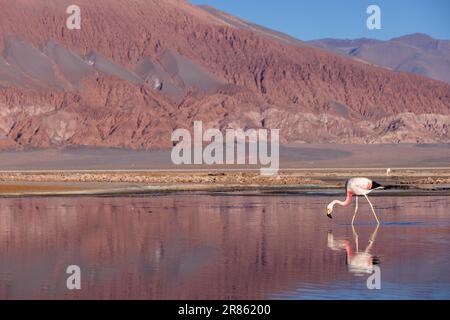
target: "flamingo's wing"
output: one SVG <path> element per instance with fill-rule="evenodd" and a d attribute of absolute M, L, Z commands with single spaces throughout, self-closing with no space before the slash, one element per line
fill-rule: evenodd
<path fill-rule="evenodd" d="M 348 185 L 349 189 L 355 194 L 358 195 L 362 195 L 366 194 L 370 192 L 372 188 L 372 181 L 366 178 L 353 178 L 349 180 Z"/>

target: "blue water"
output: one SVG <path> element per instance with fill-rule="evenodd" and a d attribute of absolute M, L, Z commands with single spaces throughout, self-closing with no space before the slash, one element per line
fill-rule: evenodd
<path fill-rule="evenodd" d="M 325 217 L 325 208 L 334 196 L 267 195 L 257 196 L 210 194 L 169 194 L 145 197 L 123 197 L 97 198 L 93 197 L 0 199 L 0 299 L 295 299 L 450 299 L 450 197 L 373 197 L 372 201 L 382 224 L 377 228 L 368 204 L 361 203 L 354 228 L 350 225 L 353 207 L 335 209 L 333 221 Z M 66 286 L 66 267 L 75 264 L 82 269 L 82 290 L 70 292 Z M 366 282 L 374 273 L 378 267 L 380 289 L 369 289 Z"/>

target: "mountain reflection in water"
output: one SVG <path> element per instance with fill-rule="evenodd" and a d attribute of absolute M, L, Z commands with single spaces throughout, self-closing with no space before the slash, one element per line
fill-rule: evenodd
<path fill-rule="evenodd" d="M 346 250 L 345 241 L 355 241 L 354 232 L 348 222 L 352 211 L 341 210 L 332 222 L 325 217 L 324 209 L 329 197 L 288 195 L 260 196 L 185 194 L 172 194 L 142 197 L 89 198 L 85 197 L 61 198 L 20 198 L 0 199 L 0 299 L 214 299 L 239 299 L 372 298 L 450 298 L 450 218 L 448 197 L 377 197 L 377 209 L 383 222 L 373 237 L 374 229 L 368 206 L 360 208 L 360 223 L 356 227 L 360 241 L 367 238 L 369 247 Z M 361 269 L 362 262 L 373 263 L 378 256 L 382 256 L 382 290 L 367 290 L 366 283 L 368 273 Z M 79 265 L 82 273 L 82 289 L 71 291 L 66 289 L 66 268 L 70 265 Z M 360 273 L 362 277 L 355 277 L 352 273 Z"/>

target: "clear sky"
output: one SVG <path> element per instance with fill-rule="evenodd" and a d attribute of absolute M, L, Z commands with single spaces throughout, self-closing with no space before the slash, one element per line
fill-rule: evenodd
<path fill-rule="evenodd" d="M 194 4 L 207 4 L 241 18 L 291 35 L 302 40 L 309 40 L 323 38 L 364 38 L 388 39 L 412 33 L 425 33 L 439 39 L 450 39 L 450 0 L 315 0 L 189 0 Z M 372 4 L 377 4 L 381 9 L 382 30 L 367 30 L 366 21 L 369 16 L 366 12 L 367 7 Z"/>

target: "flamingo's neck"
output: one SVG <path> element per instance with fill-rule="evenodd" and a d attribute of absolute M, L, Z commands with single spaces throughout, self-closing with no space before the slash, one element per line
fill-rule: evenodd
<path fill-rule="evenodd" d="M 351 203 L 353 194 L 351 191 L 347 191 L 347 196 L 345 200 L 346 201 L 335 200 L 332 202 L 332 206 L 335 206 L 333 205 L 338 204 L 342 206 L 347 206 Z"/>
<path fill-rule="evenodd" d="M 347 242 L 344 248 L 346 252 L 347 256 L 347 259 L 348 263 L 352 260 L 354 253 L 353 255 L 353 251 L 350 244 L 348 243 Z"/>

